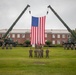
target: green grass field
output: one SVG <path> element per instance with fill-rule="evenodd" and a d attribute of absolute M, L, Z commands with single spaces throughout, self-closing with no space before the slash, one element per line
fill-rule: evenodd
<path fill-rule="evenodd" d="M 0 75 L 76 75 L 76 50 L 65 50 L 61 47 L 51 47 L 49 48 L 50 52 L 50 57 L 48 58 L 45 57 L 45 49 L 47 48 L 44 48 L 44 57 L 42 58 L 38 58 L 32 57 L 34 58 L 29 58 L 28 53 L 29 48 L 23 47 L 17 47 L 15 48 L 11 49 L 13 50 L 7 49 L 9 50 L 4 49 L 3 51 L 0 47 Z"/>

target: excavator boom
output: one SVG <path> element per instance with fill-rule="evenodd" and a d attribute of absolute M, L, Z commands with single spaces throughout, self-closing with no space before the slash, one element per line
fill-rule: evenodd
<path fill-rule="evenodd" d="M 76 35 L 68 26 L 61 18 L 49 4 L 48 9 L 49 7 L 56 16 L 62 23 L 72 35 L 76 40 Z"/>
<path fill-rule="evenodd" d="M 27 9 L 27 8 L 31 6 L 29 5 L 27 5 L 18 17 L 11 26 L 8 30 L 4 35 L 2 38 L 3 40 L 13 28 L 21 17 Z"/>

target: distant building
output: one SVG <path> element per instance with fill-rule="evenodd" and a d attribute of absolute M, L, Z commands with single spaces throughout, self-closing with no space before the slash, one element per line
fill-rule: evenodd
<path fill-rule="evenodd" d="M 45 32 L 45 40 L 47 41 L 48 40 L 52 42 L 52 44 L 62 44 L 62 42 L 66 42 L 70 34 L 67 30 L 63 29 L 46 29 Z M 14 41 L 18 41 L 18 43 L 22 44 L 26 41 L 24 40 L 30 40 L 31 37 L 30 34 L 31 36 L 30 31 L 31 33 L 30 29 L 13 29 L 8 35 L 8 37 L 13 39 Z M 0 37 L 2 37 L 7 31 L 7 29 L 2 29 L 4 30 L 0 30 Z"/>

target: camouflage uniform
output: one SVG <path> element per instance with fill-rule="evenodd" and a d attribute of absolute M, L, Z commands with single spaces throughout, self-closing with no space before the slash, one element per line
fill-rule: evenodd
<path fill-rule="evenodd" d="M 68 44 L 67 46 L 67 50 L 69 50 L 70 46 Z"/>
<path fill-rule="evenodd" d="M 38 53 L 38 58 L 41 58 L 41 50 L 39 48 Z"/>
<path fill-rule="evenodd" d="M 47 48 L 46 53 L 46 58 L 49 57 L 49 50 Z"/>
<path fill-rule="evenodd" d="M 3 42 L 2 49 L 4 49 L 5 45 Z"/>
<path fill-rule="evenodd" d="M 65 51 L 66 48 L 66 45 L 63 45 Z"/>
<path fill-rule="evenodd" d="M 75 45 L 75 51 L 76 49 L 76 43 Z"/>
<path fill-rule="evenodd" d="M 72 51 L 74 49 L 74 45 L 72 43 L 71 48 Z"/>
<path fill-rule="evenodd" d="M 12 49 L 12 44 L 10 44 L 10 49 Z"/>
<path fill-rule="evenodd" d="M 37 57 L 37 53 L 38 55 L 37 51 L 38 52 L 36 48 L 34 51 L 34 57 Z"/>
<path fill-rule="evenodd" d="M 33 57 L 33 53 L 32 55 L 33 50 L 31 48 L 29 51 L 29 57 Z"/>
<path fill-rule="evenodd" d="M 43 49 L 41 49 L 41 57 L 43 57 Z"/>
<path fill-rule="evenodd" d="M 8 49 L 8 44 L 6 44 L 6 49 Z"/>

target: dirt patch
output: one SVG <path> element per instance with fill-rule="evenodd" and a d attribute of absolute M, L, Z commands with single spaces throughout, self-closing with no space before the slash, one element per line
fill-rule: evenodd
<path fill-rule="evenodd" d="M 35 65 L 45 65 L 47 63 L 43 62 L 34 62 Z"/>

